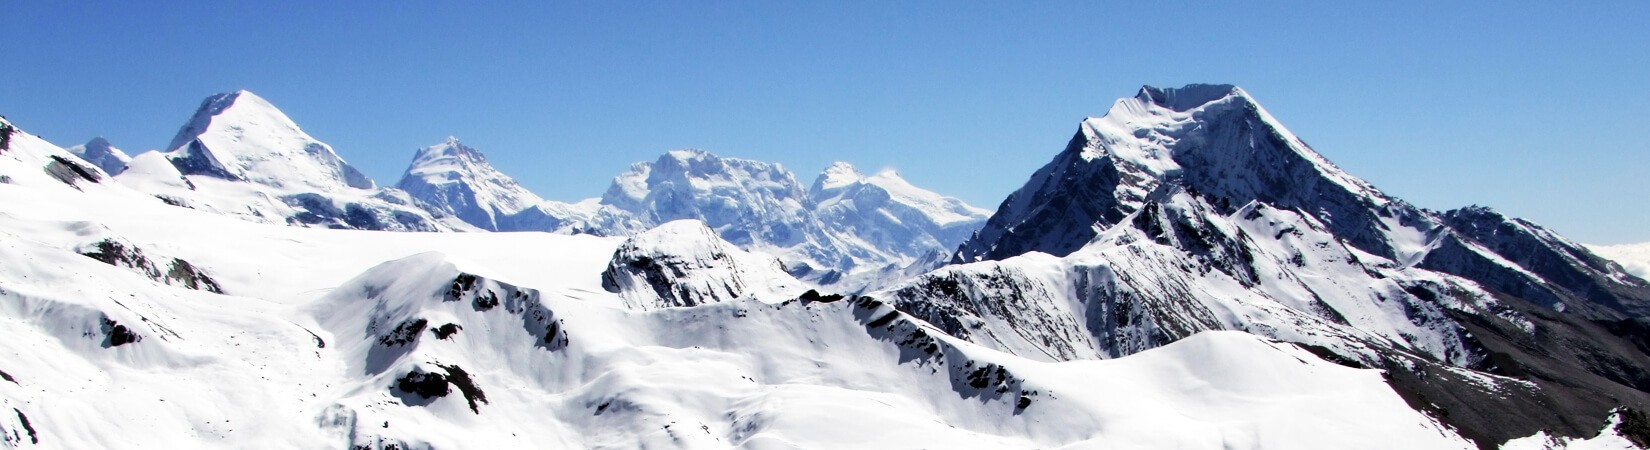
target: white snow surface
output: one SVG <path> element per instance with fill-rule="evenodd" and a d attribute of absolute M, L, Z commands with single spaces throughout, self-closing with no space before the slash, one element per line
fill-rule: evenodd
<path fill-rule="evenodd" d="M 396 186 L 421 202 L 425 208 L 438 213 L 455 216 L 475 226 L 492 231 L 510 231 L 507 224 L 500 226 L 504 217 L 545 202 L 540 198 L 489 164 L 482 153 L 461 143 L 456 137 L 449 137 L 444 142 L 420 149 Z"/>
<path fill-rule="evenodd" d="M 603 234 L 627 234 L 671 220 L 692 219 L 702 220 L 724 238 L 742 248 L 776 255 L 803 280 L 840 290 L 856 291 L 909 275 L 912 270 L 926 270 L 982 224 L 988 213 L 965 203 L 912 186 L 892 171 L 865 177 L 845 163 L 834 164 L 807 190 L 782 165 L 722 156 L 699 150 L 674 150 L 651 163 L 638 163 L 615 179 L 595 212 L 575 210 L 574 214 L 597 217 L 587 228 L 603 230 Z"/>
<path fill-rule="evenodd" d="M 174 139 L 171 150 L 165 152 L 151 151 L 134 156 L 116 179 L 122 184 L 174 204 L 256 222 L 327 228 L 377 229 L 403 231 L 456 231 L 477 229 L 453 217 L 435 217 L 412 201 L 406 193 L 392 188 L 376 188 L 374 182 L 346 163 L 328 145 L 309 136 L 273 105 L 249 91 L 210 96 Z"/>
<path fill-rule="evenodd" d="M 1586 245 L 1588 249 L 1598 255 L 1609 259 L 1619 264 L 1629 273 L 1641 278 L 1650 279 L 1650 242 L 1645 243 L 1610 245 Z"/>
<path fill-rule="evenodd" d="M 1622 422 L 1619 411 L 1611 416 L 1606 424 L 1595 437 L 1583 439 L 1577 439 L 1552 436 L 1543 431 L 1531 436 L 1511 440 L 1498 447 L 1503 450 L 1634 450 L 1642 448 L 1620 434 L 1615 428 Z"/>
<path fill-rule="evenodd" d="M 614 252 L 613 258 L 604 274 L 604 288 L 619 294 L 630 309 L 646 310 L 723 301 L 744 297 L 772 299 L 797 298 L 805 285 L 785 272 L 782 262 L 768 255 L 743 251 L 721 238 L 702 222 L 690 219 L 669 222 L 630 237 Z"/>
<path fill-rule="evenodd" d="M 802 302 L 761 294 L 690 307 L 635 311 L 601 286 L 601 275 L 622 239 L 540 233 L 400 233 L 277 226 L 174 206 L 120 183 L 63 182 L 40 170 L 50 156 L 70 154 L 28 134 L 18 134 L 0 160 L 0 297 L 1 407 L 15 410 L 0 419 L 7 447 L 88 448 L 432 446 L 438 448 L 1052 448 L 1473 448 L 1464 439 L 1407 406 L 1374 371 L 1331 365 L 1296 347 L 1248 334 L 1212 331 L 1110 361 L 1037 362 L 953 339 L 872 299 Z M 73 252 L 109 237 L 189 263 L 222 284 L 223 295 L 181 288 Z M 428 398 L 400 389 L 403 380 L 433 380 L 447 395 Z"/>
<path fill-rule="evenodd" d="M 944 196 L 913 186 L 892 170 L 885 170 L 867 177 L 845 161 L 831 165 L 816 180 L 808 192 L 822 220 L 834 228 L 847 231 L 881 248 L 899 248 L 903 254 L 918 253 L 918 249 L 948 248 L 962 241 L 989 217 L 990 211 L 974 207 L 956 198 Z"/>
<path fill-rule="evenodd" d="M 207 98 L 187 125 L 182 128 L 169 146 L 169 158 L 176 160 L 185 159 L 196 161 L 200 172 L 282 188 L 292 188 L 330 192 L 349 188 L 371 189 L 374 183 L 338 156 L 330 146 L 317 140 L 301 130 L 291 119 L 269 102 L 248 91 L 243 90 L 232 93 L 220 94 Z"/>
<path fill-rule="evenodd" d="M 451 139 L 420 151 L 397 186 L 438 216 L 452 216 L 481 229 L 496 231 L 547 231 L 566 234 L 630 235 L 673 220 L 690 219 L 705 222 L 723 238 L 744 249 L 777 255 L 809 282 L 851 292 L 902 278 L 932 267 L 983 223 L 989 212 L 911 185 L 892 170 L 865 177 L 847 163 L 832 164 L 808 190 L 783 165 L 721 156 L 699 150 L 672 150 L 654 161 L 638 163 L 616 177 L 603 197 L 572 203 L 542 200 L 488 162 L 480 152 Z"/>

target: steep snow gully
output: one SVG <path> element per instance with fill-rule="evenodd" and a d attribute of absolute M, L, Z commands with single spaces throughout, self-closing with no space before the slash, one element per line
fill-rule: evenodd
<path fill-rule="evenodd" d="M 628 168 L 598 197 L 570 203 L 541 199 L 455 137 L 417 151 L 403 178 L 390 187 L 373 182 L 263 98 L 244 91 L 207 98 L 166 150 L 128 154 L 101 138 L 63 149 L 0 119 L 0 444 L 6 448 L 207 447 L 394 448 L 1644 448 L 1650 441 L 1650 290 L 1632 248 L 1585 247 L 1531 222 L 1475 206 L 1440 212 L 1413 206 L 1336 167 L 1288 130 L 1244 90 L 1219 84 L 1179 88 L 1147 87 L 1082 123 L 1068 145 L 992 212 L 914 186 L 892 172 L 869 174 L 836 162 L 806 185 L 782 165 L 680 149 Z"/>

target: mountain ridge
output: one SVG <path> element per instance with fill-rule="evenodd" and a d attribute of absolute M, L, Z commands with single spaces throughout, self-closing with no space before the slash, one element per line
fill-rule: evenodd
<path fill-rule="evenodd" d="M 1003 203 L 985 226 L 953 254 L 954 265 L 878 294 L 897 298 L 899 307 L 972 341 L 1026 356 L 1060 360 L 1128 355 L 1205 330 L 1239 329 L 1309 346 L 1332 360 L 1388 370 L 1393 386 L 1418 408 L 1428 408 L 1486 448 L 1540 430 L 1578 437 L 1620 405 L 1650 409 L 1643 379 L 1650 378 L 1650 358 L 1643 321 L 1650 298 L 1649 283 L 1543 227 L 1477 206 L 1439 213 L 1415 207 L 1334 166 L 1278 122 L 1246 92 L 1230 85 L 1194 85 L 1183 88 L 1146 88 L 1115 103 L 1105 116 L 1085 119 L 1068 145 Z M 1518 380 L 1485 396 L 1457 384 L 1471 381 L 1437 374 L 1465 369 Z"/>

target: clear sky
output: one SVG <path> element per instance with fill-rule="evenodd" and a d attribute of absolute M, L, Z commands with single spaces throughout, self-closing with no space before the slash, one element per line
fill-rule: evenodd
<path fill-rule="evenodd" d="M 1650 242 L 1650 2 L 1635 1 L 1437 3 L 1433 2 L 1200 2 L 1125 5 L 1112 2 L 513 2 L 474 8 L 451 2 L 7 2 L 0 10 L 0 111 L 24 129 L 66 147 L 102 134 L 131 154 L 164 146 L 206 95 L 245 88 L 263 96 L 382 184 L 394 184 L 415 150 L 455 134 L 546 199 L 571 200 L 596 196 L 627 166 L 677 148 L 700 148 L 726 156 L 781 162 L 807 183 L 831 161 L 846 160 L 868 171 L 893 167 L 914 183 L 991 209 L 1064 146 L 1083 117 L 1103 114 L 1116 98 L 1132 95 L 1142 84 L 1228 83 L 1241 85 L 1295 132 L 1338 165 L 1399 197 L 1435 210 L 1479 203 L 1536 221 L 1586 243 Z"/>

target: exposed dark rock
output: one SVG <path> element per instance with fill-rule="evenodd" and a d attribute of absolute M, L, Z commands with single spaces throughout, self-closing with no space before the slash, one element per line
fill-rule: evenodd
<path fill-rule="evenodd" d="M 200 269 L 182 259 L 173 258 L 164 271 L 138 247 L 112 238 L 108 238 L 91 245 L 90 249 L 82 250 L 81 254 L 109 265 L 130 269 L 151 279 L 170 285 L 178 285 L 186 288 L 216 293 L 223 293 L 222 287 L 211 277 Z"/>
<path fill-rule="evenodd" d="M 335 199 L 319 193 L 302 193 L 280 197 L 283 202 L 300 211 L 288 218 L 288 222 L 295 225 L 317 225 L 335 229 L 387 230 L 410 231 L 439 231 L 438 227 L 427 219 L 418 215 L 399 210 L 376 209 L 368 205 L 352 202 L 344 202 L 341 206 Z"/>
<path fill-rule="evenodd" d="M 0 116 L 0 154 L 10 149 L 11 140 L 13 135 L 17 131 L 15 127 L 10 124 L 3 116 Z"/>
<path fill-rule="evenodd" d="M 1347 367 L 1356 368 L 1368 368 L 1363 363 L 1355 359 L 1343 356 L 1325 347 L 1317 345 L 1301 343 L 1293 343 L 1293 344 L 1326 361 Z"/>
<path fill-rule="evenodd" d="M 168 281 L 175 280 L 187 288 L 220 294 L 224 292 L 220 285 L 213 279 L 186 261 L 174 258 L 171 263 L 166 275 Z"/>
<path fill-rule="evenodd" d="M 54 178 L 68 185 L 78 187 L 78 182 L 82 180 L 95 183 L 100 181 L 102 177 L 93 169 L 85 167 L 69 159 L 56 155 L 51 155 L 50 160 L 45 167 L 45 171 Z"/>
<path fill-rule="evenodd" d="M 946 373 L 954 391 L 962 398 L 980 398 L 1004 403 L 1017 414 L 1033 404 L 1028 397 L 1036 394 L 1025 389 L 1021 379 L 1002 366 L 989 363 L 979 364 L 951 345 L 929 334 L 928 329 L 909 316 L 870 296 L 858 296 L 851 299 L 852 313 L 872 337 L 893 344 L 899 348 L 901 364 L 912 363 Z"/>
<path fill-rule="evenodd" d="M 123 345 L 136 343 L 141 341 L 143 337 L 127 327 L 105 316 L 101 319 L 100 330 L 104 334 L 104 339 L 100 345 L 104 348 L 111 348 Z"/>
<path fill-rule="evenodd" d="M 22 427 L 25 429 L 29 437 L 31 444 L 39 444 L 39 441 L 37 433 L 28 418 L 21 410 L 14 408 L 16 414 Z"/>
<path fill-rule="evenodd" d="M 190 138 L 182 155 L 169 155 L 168 158 L 172 165 L 185 175 L 205 175 L 228 180 L 241 181 L 241 178 L 230 173 L 215 162 L 209 151 L 198 138 Z M 184 137 L 182 133 L 188 130 L 180 130 L 180 135 L 174 138 L 174 144 L 180 144 L 177 140 Z M 175 145 L 171 148 L 176 148 L 184 145 Z M 198 133 L 205 129 L 194 131 Z"/>
<path fill-rule="evenodd" d="M 168 205 L 177 207 L 192 208 L 184 201 L 174 197 L 159 194 L 155 194 L 154 197 Z"/>
<path fill-rule="evenodd" d="M 432 332 L 440 339 L 445 341 L 462 329 L 462 326 L 452 323 L 448 323 L 432 329 Z"/>
<path fill-rule="evenodd" d="M 1483 387 L 1481 375 L 1463 375 L 1461 370 L 1419 358 L 1391 357 L 1385 367 L 1388 382 L 1412 407 L 1428 413 L 1488 450 L 1512 439 L 1544 431 L 1556 437 L 1585 438 L 1595 435 L 1617 407 L 1650 411 L 1650 375 L 1643 369 L 1650 366 L 1650 357 L 1632 341 L 1615 335 L 1599 324 L 1504 294 L 1498 298 L 1533 323 L 1535 333 L 1526 333 L 1522 327 L 1494 315 L 1480 315 L 1451 310 L 1451 317 L 1461 323 L 1487 358 L 1470 368 L 1518 380 L 1499 382 L 1494 390 Z"/>
<path fill-rule="evenodd" d="M 404 392 L 412 393 L 424 398 L 443 397 L 450 393 L 449 383 L 442 374 L 413 371 L 397 379 L 396 388 Z"/>
<path fill-rule="evenodd" d="M 444 397 L 450 393 L 452 388 L 456 387 L 465 398 L 472 412 L 479 414 L 478 402 L 483 403 L 488 403 L 484 393 L 474 382 L 466 371 L 455 365 L 443 365 L 437 364 L 446 374 L 431 373 L 414 370 L 397 379 L 396 389 L 406 393 L 418 395 L 422 399 L 428 399 Z"/>
<path fill-rule="evenodd" d="M 1620 420 L 1614 431 L 1626 438 L 1641 448 L 1650 448 L 1650 416 L 1644 412 L 1633 408 L 1621 408 L 1618 412 Z"/>
<path fill-rule="evenodd" d="M 473 381 L 467 372 L 455 365 L 440 365 L 447 373 L 447 381 L 457 388 L 464 396 L 467 401 L 472 412 L 479 414 L 479 411 L 477 402 L 488 403 L 485 394 Z"/>
<path fill-rule="evenodd" d="M 309 329 L 300 327 L 305 331 L 312 336 L 312 340 L 315 342 L 317 349 L 325 349 L 326 345 L 325 341 L 318 335 Z"/>
<path fill-rule="evenodd" d="M 449 289 L 446 294 L 444 301 L 458 301 L 466 293 L 473 289 L 478 278 L 474 275 L 466 273 L 461 273 L 453 280 Z"/>
<path fill-rule="evenodd" d="M 569 339 L 559 320 L 542 302 L 538 291 L 467 274 L 460 274 L 450 283 L 442 301 L 454 302 L 469 299 L 476 311 L 489 311 L 502 306 L 505 311 L 521 317 L 523 329 L 536 338 L 535 345 L 553 351 L 562 349 L 568 345 Z"/>
<path fill-rule="evenodd" d="M 817 291 L 813 289 L 810 289 L 799 296 L 799 299 L 806 302 L 812 302 L 829 303 L 841 300 L 844 296 L 840 294 L 821 294 Z"/>
<path fill-rule="evenodd" d="M 426 319 L 418 318 L 404 320 L 393 329 L 379 338 L 378 342 L 381 346 L 388 347 L 395 347 L 402 346 L 414 343 L 418 340 L 419 336 L 425 329 L 428 323 Z"/>

